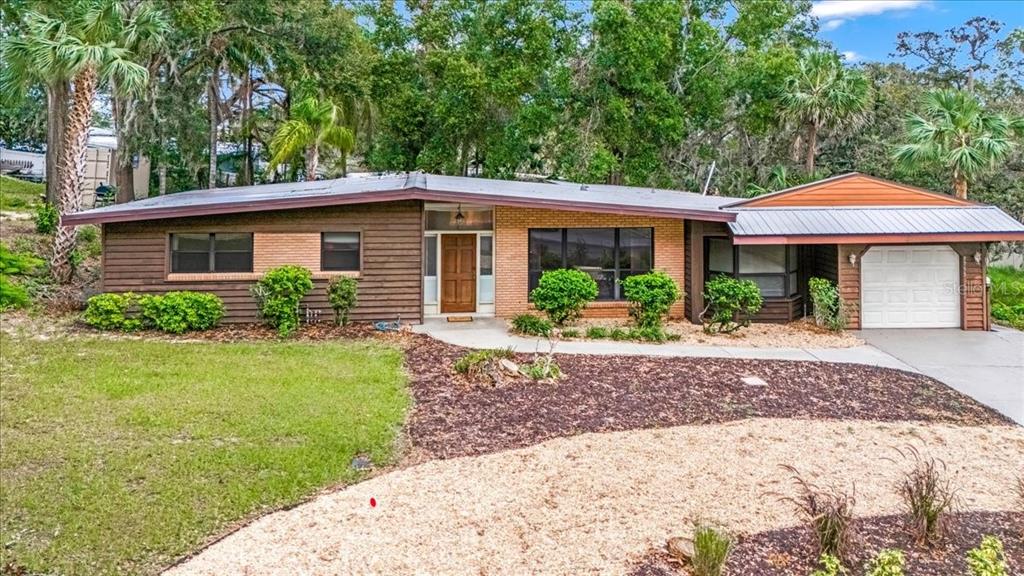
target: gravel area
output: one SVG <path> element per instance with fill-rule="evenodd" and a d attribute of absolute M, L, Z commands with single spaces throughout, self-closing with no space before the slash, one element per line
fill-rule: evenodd
<path fill-rule="evenodd" d="M 413 445 L 431 457 L 446 458 L 480 454 L 532 445 L 555 437 L 584 433 L 696 424 L 719 423 L 756 417 L 948 422 L 965 425 L 1011 424 L 1005 417 L 941 383 L 923 375 L 863 365 L 771 360 L 564 355 L 555 355 L 566 377 L 555 382 L 534 382 L 522 379 L 498 387 L 470 382 L 453 372 L 452 364 L 468 350 L 417 335 L 405 342 L 411 389 L 416 401 L 406 429 Z M 758 375 L 768 386 L 749 386 L 739 379 Z"/>
<path fill-rule="evenodd" d="M 683 534 L 698 517 L 716 521 L 735 534 L 752 534 L 798 524 L 792 507 L 776 495 L 792 489 L 788 473 L 779 465 L 796 463 L 815 482 L 857 486 L 857 515 L 870 516 L 898 513 L 900 505 L 893 486 L 907 463 L 893 457 L 895 447 L 915 445 L 928 455 L 945 459 L 960 489 L 965 511 L 1013 510 L 1015 494 L 1010 489 L 1024 459 L 1024 430 L 1019 427 L 783 419 L 755 419 L 732 423 L 583 435 L 557 439 L 528 448 L 469 458 L 434 461 L 390 473 L 320 497 L 304 505 L 263 517 L 171 570 L 173 575 L 408 573 L 457 574 L 624 574 L 649 550 L 661 547 L 668 537 Z"/>
<path fill-rule="evenodd" d="M 985 535 L 995 535 L 1002 541 L 1010 575 L 1024 573 L 1024 512 L 972 512 L 952 514 L 948 538 L 932 548 L 916 547 L 906 530 L 904 517 L 897 515 L 878 516 L 855 519 L 853 526 L 858 535 L 856 549 L 846 564 L 853 574 L 863 573 L 867 561 L 880 550 L 890 548 L 902 549 L 906 561 L 905 573 L 914 576 L 945 576 L 968 573 L 966 552 L 978 546 Z M 818 568 L 812 534 L 808 528 L 801 526 L 763 532 L 741 539 L 727 563 L 730 574 L 754 574 L 768 576 L 804 576 Z M 656 551 L 635 566 L 629 576 L 682 576 L 688 574 L 682 566 L 665 552 Z"/>
<path fill-rule="evenodd" d="M 730 334 L 705 334 L 702 326 L 686 321 L 671 321 L 666 324 L 667 331 L 680 336 L 678 344 L 735 347 L 784 348 L 842 348 L 859 346 L 865 344 L 863 340 L 849 332 L 833 332 L 818 326 L 809 319 L 805 319 L 785 324 L 756 323 Z M 627 330 L 631 325 L 625 320 L 594 319 L 590 320 L 585 319 L 570 327 L 583 334 L 589 326 L 600 326 L 610 328 L 620 327 Z"/>

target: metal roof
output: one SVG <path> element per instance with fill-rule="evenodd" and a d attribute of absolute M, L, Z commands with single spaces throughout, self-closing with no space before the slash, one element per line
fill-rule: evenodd
<path fill-rule="evenodd" d="M 178 193 L 78 212 L 62 217 L 65 224 L 77 224 L 147 220 L 164 218 L 403 200 L 417 200 L 477 203 L 680 218 L 690 218 L 727 222 L 736 218 L 733 212 L 720 210 L 720 205 L 736 199 L 669 190 L 625 186 L 587 185 L 548 181 L 531 182 L 434 175 L 417 172 L 407 174 L 211 189 Z"/>
<path fill-rule="evenodd" d="M 927 207 L 868 207 L 754 208 L 736 209 L 737 219 L 727 225 L 736 238 L 753 237 L 862 236 L 897 235 L 895 236 L 978 234 L 999 234 L 1009 239 L 1018 235 L 1024 236 L 1024 225 L 994 206 L 933 206 Z"/>

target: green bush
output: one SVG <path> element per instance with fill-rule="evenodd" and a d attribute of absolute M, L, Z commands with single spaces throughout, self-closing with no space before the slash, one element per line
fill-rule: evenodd
<path fill-rule="evenodd" d="M 514 351 L 510 348 L 486 349 L 478 350 L 467 353 L 458 359 L 454 365 L 454 369 L 459 373 L 473 376 L 480 373 L 486 365 L 494 361 L 502 359 L 513 359 L 515 355 Z"/>
<path fill-rule="evenodd" d="M 604 339 L 609 337 L 609 331 L 607 328 L 600 326 L 591 326 L 593 327 L 588 327 L 585 334 L 587 339 Z"/>
<path fill-rule="evenodd" d="M 623 294 L 629 302 L 629 312 L 640 329 L 660 328 L 672 305 L 682 297 L 682 293 L 674 280 L 667 273 L 660 271 L 653 271 L 646 274 L 631 276 L 622 281 Z"/>
<path fill-rule="evenodd" d="M 328 286 L 328 298 L 335 315 L 335 323 L 341 325 L 347 325 L 349 322 L 349 314 L 352 308 L 354 308 L 357 302 L 358 282 L 356 278 L 345 276 L 341 276 L 332 280 Z"/>
<path fill-rule="evenodd" d="M 967 553 L 967 561 L 971 576 L 1005 576 L 1009 575 L 1002 542 L 995 536 L 988 535 L 983 537 L 981 544 Z"/>
<path fill-rule="evenodd" d="M 903 553 L 898 550 L 886 549 L 879 552 L 869 563 L 867 569 L 866 576 L 904 576 L 904 566 L 905 562 Z"/>
<path fill-rule="evenodd" d="M 630 340 L 631 336 L 630 332 L 624 329 L 619 327 L 614 327 L 608 334 L 609 338 L 616 341 L 623 341 Z"/>
<path fill-rule="evenodd" d="M 47 235 L 55 233 L 56 229 L 59 224 L 59 213 L 56 207 L 52 204 L 44 202 L 38 206 L 34 216 L 35 228 L 38 233 Z"/>
<path fill-rule="evenodd" d="M 541 276 L 537 286 L 530 294 L 533 303 L 538 310 L 547 314 L 551 321 L 560 326 L 566 323 L 578 319 L 586 305 L 598 296 L 598 285 L 589 274 L 575 269 L 559 269 L 545 272 Z"/>
<path fill-rule="evenodd" d="M 1012 305 L 999 302 L 991 303 L 991 317 L 1000 323 L 1020 329 L 1024 329 L 1024 304 L 1020 304 Z"/>
<path fill-rule="evenodd" d="M 80 253 L 83 258 L 88 257 L 100 257 L 102 250 L 102 245 L 100 239 L 99 227 L 92 225 L 86 225 L 78 227 L 76 235 L 76 250 Z"/>
<path fill-rule="evenodd" d="M 250 290 L 257 302 L 260 315 L 268 325 L 277 328 L 280 337 L 290 336 L 298 329 L 300 320 L 299 305 L 301 301 L 313 288 L 312 274 L 307 268 L 294 265 L 286 265 L 269 270 Z"/>
<path fill-rule="evenodd" d="M 128 292 L 123 294 L 109 293 L 94 295 L 88 299 L 86 309 L 83 315 L 83 321 L 90 326 L 102 330 L 134 331 L 142 327 L 142 322 L 139 316 L 139 299 L 134 293 Z"/>
<path fill-rule="evenodd" d="M 847 315 L 837 286 L 828 279 L 813 277 L 809 279 L 809 291 L 813 306 L 814 317 L 817 324 L 834 331 L 843 331 L 847 324 Z"/>
<path fill-rule="evenodd" d="M 514 331 L 522 334 L 547 337 L 551 334 L 553 327 L 551 322 L 543 318 L 529 314 L 523 314 L 513 317 L 511 323 Z"/>
<path fill-rule="evenodd" d="M 560 331 L 559 335 L 564 338 L 579 338 L 580 334 L 579 330 L 575 329 L 565 329 Z"/>
<path fill-rule="evenodd" d="M 847 573 L 843 567 L 841 562 L 836 556 L 825 553 L 820 556 L 819 561 L 821 568 L 812 572 L 810 576 L 839 576 Z"/>
<path fill-rule="evenodd" d="M 628 331 L 629 339 L 642 341 L 662 343 L 668 339 L 668 333 L 660 326 L 649 326 L 645 327 L 639 327 L 633 328 Z"/>
<path fill-rule="evenodd" d="M 176 333 L 206 330 L 215 326 L 225 314 L 222 300 L 214 294 L 185 291 L 177 291 L 159 295 L 143 296 L 138 300 L 143 324 L 165 332 Z"/>
<path fill-rule="evenodd" d="M 702 316 L 705 322 L 705 332 L 712 333 L 730 333 L 750 324 L 750 317 L 757 313 L 761 308 L 763 301 L 760 291 L 755 283 L 749 280 L 738 280 L 732 277 L 724 275 L 719 275 L 710 280 L 705 284 L 704 297 L 707 304 Z M 709 311 L 712 315 L 707 317 Z"/>
<path fill-rule="evenodd" d="M 999 323 L 1024 330 L 1024 268 L 1009 266 L 993 266 L 988 268 L 988 275 L 991 281 L 991 302 L 990 309 L 992 318 Z"/>
<path fill-rule="evenodd" d="M 30 254 L 24 253 L 19 254 L 8 250 L 6 246 L 0 244 L 0 311 L 16 308 L 20 308 L 29 304 L 29 293 L 24 287 L 14 282 L 11 277 L 16 276 L 23 276 L 35 273 L 44 262 L 40 259 Z"/>
<path fill-rule="evenodd" d="M 723 572 L 724 567 L 733 547 L 733 542 L 729 536 L 713 527 L 702 525 L 695 529 L 693 541 L 694 554 L 691 560 L 692 570 L 695 576 L 720 576 Z"/>

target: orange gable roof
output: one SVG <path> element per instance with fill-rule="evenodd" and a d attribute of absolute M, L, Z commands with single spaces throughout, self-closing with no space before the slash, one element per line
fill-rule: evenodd
<path fill-rule="evenodd" d="M 784 207 L 895 206 L 974 206 L 974 203 L 947 195 L 857 173 L 849 173 L 731 204 L 729 207 L 758 208 Z"/>

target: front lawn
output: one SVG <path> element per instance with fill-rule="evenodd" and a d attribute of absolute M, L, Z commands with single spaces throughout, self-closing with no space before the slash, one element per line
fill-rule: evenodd
<path fill-rule="evenodd" d="M 395 439 L 408 405 L 401 350 L 374 343 L 204 343 L 76 338 L 32 339 L 4 334 L 2 340 L 0 403 L 0 507 L 3 511 L 0 529 L 4 560 L 37 572 L 68 574 L 154 573 L 238 521 L 263 511 L 297 502 L 326 486 L 355 481 L 362 474 L 349 468 L 353 455 L 368 454 L 378 466 L 390 461 Z"/>
<path fill-rule="evenodd" d="M 992 282 L 990 307 L 993 319 L 998 323 L 1024 330 L 1024 269 L 1011 266 L 988 267 L 988 274 Z"/>
<path fill-rule="evenodd" d="M 34 211 L 45 191 L 45 184 L 29 182 L 4 175 L 0 177 L 0 211 L 16 211 L 25 212 Z"/>

